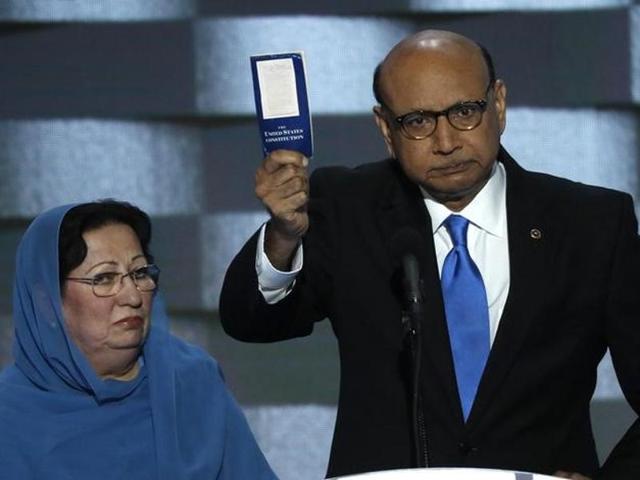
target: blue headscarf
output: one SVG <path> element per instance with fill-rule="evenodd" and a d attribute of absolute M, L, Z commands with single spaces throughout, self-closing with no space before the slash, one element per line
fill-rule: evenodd
<path fill-rule="evenodd" d="M 49 210 L 35 219 L 26 232 L 18 248 L 13 299 L 15 363 L 0 373 L 0 478 L 23 479 L 168 479 L 276 479 L 259 449 L 239 408 L 224 385 L 217 363 L 205 352 L 171 335 L 168 331 L 168 321 L 161 297 L 156 293 L 153 301 L 151 327 L 143 348 L 139 374 L 131 381 L 104 380 L 97 376 L 87 360 L 69 336 L 63 319 L 58 264 L 58 240 L 60 223 L 73 204 Z"/>

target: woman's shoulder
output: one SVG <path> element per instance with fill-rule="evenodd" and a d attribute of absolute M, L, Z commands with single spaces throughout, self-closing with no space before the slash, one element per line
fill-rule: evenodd
<path fill-rule="evenodd" d="M 204 374 L 210 377 L 218 377 L 222 381 L 219 364 L 208 352 L 201 347 L 194 344 L 167 331 L 159 330 L 153 333 L 158 336 L 159 343 L 166 354 L 165 358 L 172 363 L 176 373 L 193 375 L 196 374 Z"/>

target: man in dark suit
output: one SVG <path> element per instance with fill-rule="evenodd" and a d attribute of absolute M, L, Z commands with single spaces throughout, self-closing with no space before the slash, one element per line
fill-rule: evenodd
<path fill-rule="evenodd" d="M 376 71 L 373 87 L 379 104 L 373 111 L 391 159 L 354 168 L 319 168 L 307 182 L 307 160 L 296 152 L 276 151 L 266 158 L 256 174 L 256 192 L 272 216 L 268 223 L 250 239 L 228 269 L 219 307 L 225 331 L 245 341 L 272 341 L 310 334 L 315 322 L 329 317 L 338 341 L 341 365 L 340 398 L 328 474 L 334 475 L 423 465 L 500 468 L 532 471 L 572 478 L 640 479 L 640 424 L 636 421 L 602 467 L 598 466 L 588 410 L 599 362 L 609 347 L 623 391 L 636 412 L 640 411 L 640 242 L 631 198 L 625 194 L 523 170 L 499 144 L 506 122 L 506 86 L 495 76 L 490 55 L 471 40 L 450 32 L 424 31 L 407 38 L 394 47 Z M 421 338 L 420 370 L 415 393 L 411 377 L 415 350 L 407 352 L 407 339 L 416 331 L 402 322 L 409 305 L 404 302 L 397 268 L 407 256 L 398 233 L 402 231 L 414 231 L 409 251 L 419 260 L 424 305 L 416 311 Z"/>

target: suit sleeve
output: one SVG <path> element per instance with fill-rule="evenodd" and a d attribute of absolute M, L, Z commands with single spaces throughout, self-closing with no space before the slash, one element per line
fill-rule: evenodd
<path fill-rule="evenodd" d="M 609 286 L 606 326 L 606 336 L 614 366 L 620 385 L 627 400 L 636 413 L 640 414 L 640 283 L 638 279 L 640 275 L 640 239 L 637 233 L 637 223 L 631 198 L 626 195 L 620 218 L 618 240 L 614 253 Z M 637 418 L 611 453 L 596 478 L 604 480 L 620 480 L 640 478 L 640 422 Z"/>
<path fill-rule="evenodd" d="M 311 197 L 308 207 L 310 222 L 309 230 L 303 239 L 304 257 L 304 265 L 297 277 L 292 291 L 282 300 L 274 304 L 268 304 L 259 291 L 255 263 L 258 235 L 258 231 L 251 237 L 233 260 L 226 273 L 222 289 L 219 308 L 222 325 L 226 333 L 239 340 L 253 342 L 270 342 L 304 336 L 311 334 L 315 322 L 326 318 L 328 314 L 331 285 L 331 276 L 326 266 L 332 264 L 331 232 L 329 211 L 331 202 L 322 195 L 323 183 L 316 171 L 311 178 Z"/>

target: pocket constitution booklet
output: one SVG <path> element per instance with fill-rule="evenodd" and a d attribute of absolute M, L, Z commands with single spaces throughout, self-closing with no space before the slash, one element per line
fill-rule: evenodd
<path fill-rule="evenodd" d="M 256 108 L 262 140 L 263 152 L 265 156 L 273 150 L 282 149 L 295 150 L 310 158 L 313 154 L 313 142 L 312 129 L 305 74 L 304 58 L 302 52 L 272 54 L 251 56 L 251 65 Z"/>

